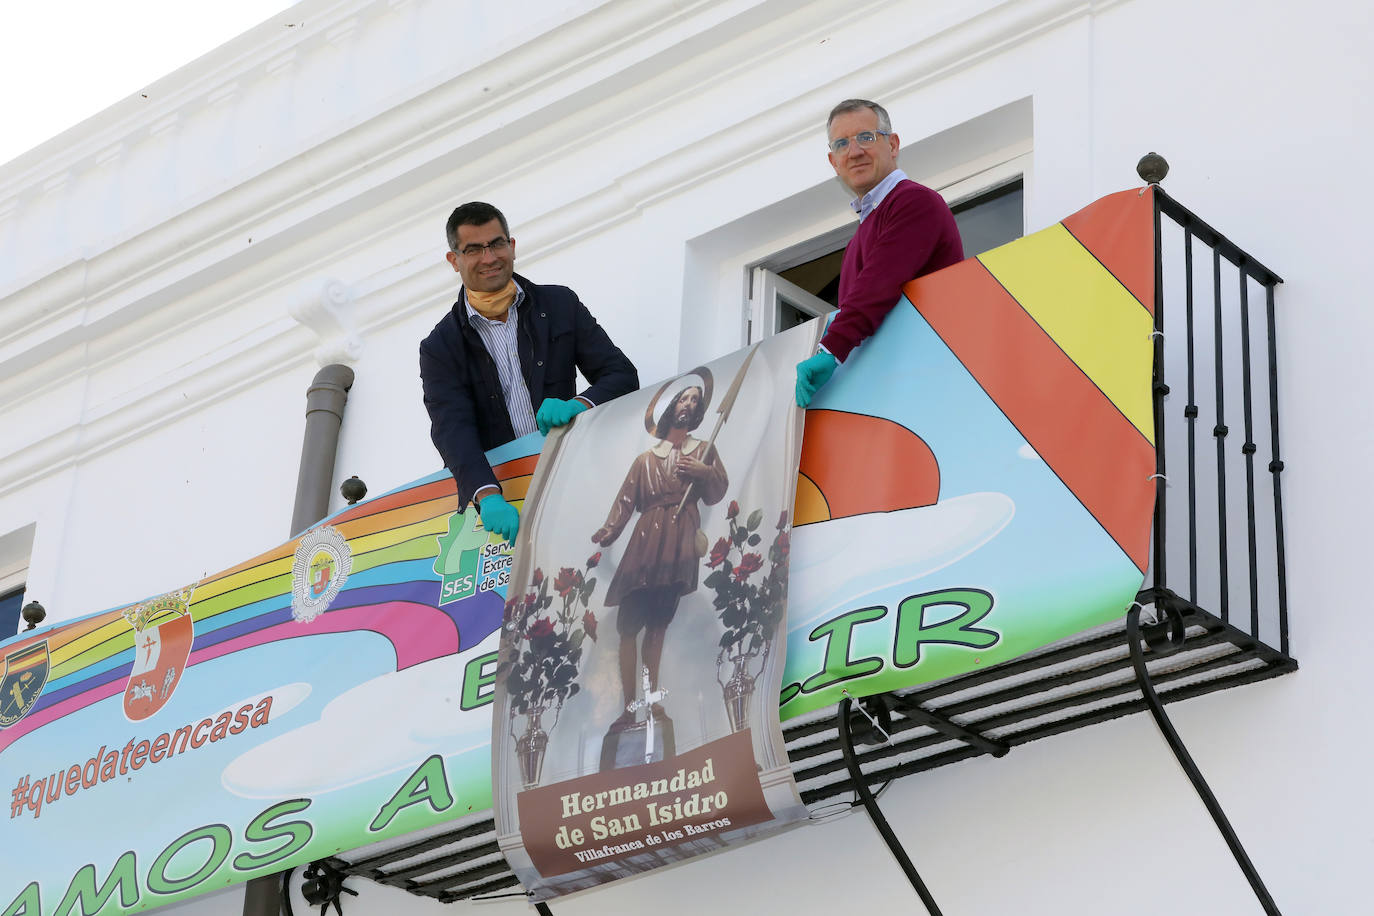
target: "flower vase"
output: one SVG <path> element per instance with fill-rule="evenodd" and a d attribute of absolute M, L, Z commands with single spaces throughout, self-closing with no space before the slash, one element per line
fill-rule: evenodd
<path fill-rule="evenodd" d="M 527 726 L 523 734 L 516 739 L 516 751 L 519 762 L 522 782 L 525 789 L 532 789 L 539 784 L 542 767 L 548 742 L 548 734 L 542 729 L 540 720 L 543 710 L 529 712 L 527 719 Z"/>
<path fill-rule="evenodd" d="M 734 662 L 734 670 L 730 678 L 723 686 L 723 697 L 732 732 L 742 731 L 749 726 L 749 708 L 755 688 L 755 678 L 747 672 L 747 660 L 741 659 Z"/>

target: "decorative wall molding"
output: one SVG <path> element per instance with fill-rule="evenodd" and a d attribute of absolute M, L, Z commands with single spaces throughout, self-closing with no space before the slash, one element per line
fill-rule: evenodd
<path fill-rule="evenodd" d="M 270 20 L 236 38 L 13 160 L 0 173 L 0 200 L 23 195 L 26 189 L 53 172 L 70 169 L 100 149 L 134 135 L 165 113 L 198 106 L 200 100 L 217 92 L 224 84 L 250 77 L 283 48 L 307 42 L 311 36 L 282 28 Z M 335 7 L 368 7 L 369 0 L 305 0 L 293 7 L 320 21 L 336 21 L 352 13 L 335 11 Z"/>
<path fill-rule="evenodd" d="M 304 329 L 285 317 L 282 324 L 226 346 L 226 358 L 213 364 L 184 366 L 162 385 L 136 393 L 102 409 L 81 412 L 81 421 L 0 456 L 0 498 L 79 464 L 85 456 L 112 450 L 204 409 L 209 399 L 222 399 L 305 364 L 310 360 L 309 336 Z"/>
<path fill-rule="evenodd" d="M 319 282 L 306 284 L 288 307 L 291 316 L 314 333 L 320 342 L 314 353 L 317 362 L 322 366 L 333 364 L 353 365 L 361 356 L 364 348 L 362 339 L 356 331 L 352 317 L 349 312 L 354 299 L 354 291 L 337 278 L 329 278 Z"/>
<path fill-rule="evenodd" d="M 553 192 L 521 221 L 522 261 L 528 265 L 637 212 L 690 190 L 754 157 L 816 140 L 818 115 L 858 69 L 876 92 L 909 87 L 951 72 L 1109 4 L 1087 0 L 1007 0 L 927 35 L 874 32 L 875 13 L 904 5 L 875 1 L 855 7 L 828 0 L 799 7 L 782 0 L 703 0 L 688 4 L 619 0 L 590 7 L 552 33 L 545 31 L 478 68 L 468 67 L 331 136 L 144 231 L 8 292 L 0 307 L 0 397 L 40 397 L 82 374 L 129 357 L 142 342 L 122 329 L 156 315 L 169 334 L 257 297 L 284 299 L 311 335 L 288 334 L 268 315 L 250 335 L 266 344 L 246 359 L 220 350 L 196 356 L 197 373 L 222 385 L 263 377 L 260 354 L 271 350 L 273 366 L 315 357 L 322 362 L 356 362 L 367 330 L 407 319 L 451 294 L 451 281 L 413 250 L 389 264 L 365 263 L 361 272 L 307 298 L 292 292 L 344 253 L 324 238 L 329 226 L 362 219 L 366 228 L 347 247 L 359 252 L 382 239 L 415 233 L 421 202 L 451 196 L 451 186 L 485 189 L 510 179 L 510 162 L 492 152 L 521 137 L 539 137 L 544 152 L 522 161 L 522 173 L 541 177 Z M 132 394 L 81 436 L 52 435 L 24 456 L 0 456 L 0 476 L 8 489 L 76 460 L 79 448 L 122 440 L 162 420 L 156 408 L 173 390 L 186 409 L 218 391 L 168 375 L 157 389 Z M 279 40 L 252 47 L 238 41 L 208 55 L 181 104 L 195 106 L 213 94 L 231 106 L 252 94 L 247 71 L 292 53 L 303 70 L 316 50 L 309 42 Z M 114 164 L 138 155 L 128 138 L 177 113 L 166 102 L 154 112 L 102 114 L 73 147 Z M 622 138 L 650 117 L 662 123 L 698 114 L 691 106 L 711 92 L 740 101 L 703 127 L 663 138 L 641 130 L 632 149 Z M 585 147 L 589 131 L 614 154 L 610 167 L 570 183 L 562 154 Z M 390 5 L 353 1 L 319 5 L 321 29 L 392 12 Z M 789 69 L 811 57 L 822 41 L 840 49 L 804 74 Z M 56 181 L 65 173 L 40 171 L 18 161 L 27 184 Z M 25 181 L 0 175 L 1 204 Z M 772 93 L 741 95 L 740 86 L 779 85 Z M 690 71 L 690 87 L 664 96 L 663 86 L 681 86 Z"/>

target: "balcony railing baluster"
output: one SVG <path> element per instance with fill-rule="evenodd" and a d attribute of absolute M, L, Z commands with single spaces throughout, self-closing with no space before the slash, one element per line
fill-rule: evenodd
<path fill-rule="evenodd" d="M 1154 260 L 1153 373 L 1152 384 L 1156 461 L 1156 503 L 1154 529 L 1152 567 L 1154 584 L 1158 588 L 1164 588 L 1167 581 L 1166 545 L 1167 477 L 1167 453 L 1165 447 L 1165 422 L 1164 399 L 1169 390 L 1164 380 L 1165 366 L 1164 304 L 1162 259 L 1159 255 L 1162 243 L 1160 211 L 1156 206 L 1153 216 Z"/>
<path fill-rule="evenodd" d="M 1255 507 L 1254 465 L 1253 460 L 1255 449 L 1253 428 L 1248 290 L 1250 279 L 1243 267 L 1239 272 L 1239 291 L 1242 355 L 1242 398 L 1244 425 L 1244 442 L 1242 448 L 1246 471 L 1247 540 L 1249 560 L 1248 566 L 1249 578 L 1251 633 L 1258 637 L 1260 633 L 1257 539 L 1256 532 Z"/>
<path fill-rule="evenodd" d="M 1274 282 L 1265 283 L 1269 365 L 1269 376 L 1271 459 L 1269 466 L 1273 480 L 1274 514 L 1276 534 L 1277 599 L 1280 635 L 1280 650 L 1285 655 L 1289 655 L 1289 641 L 1284 534 L 1280 477 L 1284 466 L 1280 456 L 1278 405 L 1278 382 L 1275 325 Z"/>
<path fill-rule="evenodd" d="M 1225 424 L 1224 361 L 1223 343 L 1224 337 L 1224 324 L 1221 281 L 1221 251 L 1214 246 L 1213 253 L 1214 332 L 1214 367 L 1216 410 L 1213 436 L 1216 441 L 1218 512 L 1218 566 L 1220 590 L 1219 611 L 1222 620 L 1229 623 L 1229 591 L 1227 521 L 1226 507 L 1225 440 L 1228 430 Z"/>
<path fill-rule="evenodd" d="M 1196 373 L 1195 354 L 1193 250 L 1193 234 L 1190 228 L 1184 227 L 1184 246 L 1186 328 L 1187 402 L 1184 412 L 1187 430 L 1188 490 L 1189 584 L 1189 600 L 1196 604 L 1198 599 L 1197 477 L 1196 464 L 1196 425 L 1198 410 L 1196 402 L 1195 377 Z"/>

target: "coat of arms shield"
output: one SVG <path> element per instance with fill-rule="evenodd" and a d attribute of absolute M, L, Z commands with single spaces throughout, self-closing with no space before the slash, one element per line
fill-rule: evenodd
<path fill-rule="evenodd" d="M 159 598 L 124 612 L 135 628 L 134 641 L 134 660 L 123 699 L 123 707 L 126 717 L 132 721 L 141 721 L 153 715 L 167 703 L 179 682 L 189 656 L 193 638 L 193 620 L 188 608 L 191 590 L 188 589 Z M 151 622 L 160 615 L 162 619 L 155 623 Z"/>
<path fill-rule="evenodd" d="M 49 654 L 46 640 L 11 653 L 5 657 L 0 667 L 0 728 L 14 725 L 30 711 L 41 693 L 47 679 L 49 670 Z"/>

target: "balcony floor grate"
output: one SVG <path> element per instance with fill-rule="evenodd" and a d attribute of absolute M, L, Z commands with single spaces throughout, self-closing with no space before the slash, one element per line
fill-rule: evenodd
<path fill-rule="evenodd" d="M 901 699 L 946 722 L 943 730 L 894 712 L 890 741 L 860 750 L 859 759 L 867 784 L 874 785 L 989 753 L 984 747 L 994 744 L 1014 748 L 1025 743 L 1145 710 L 1131 664 L 1123 618 L 1007 663 L 902 692 Z M 484 812 L 423 836 L 401 838 L 331 857 L 328 862 L 343 872 L 447 902 L 502 892 L 519 885 L 497 849 L 493 819 Z M 1186 627 L 1183 644 L 1176 652 L 1151 658 L 1148 668 L 1158 694 L 1167 703 L 1275 677 L 1297 670 L 1297 662 L 1209 612 L 1189 606 L 1182 618 Z M 804 802 L 814 810 L 832 807 L 834 798 L 854 790 L 843 763 L 834 711 L 818 711 L 791 721 L 783 730 L 796 780 Z M 987 740 L 975 745 L 946 733 L 961 729 Z"/>

